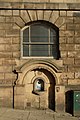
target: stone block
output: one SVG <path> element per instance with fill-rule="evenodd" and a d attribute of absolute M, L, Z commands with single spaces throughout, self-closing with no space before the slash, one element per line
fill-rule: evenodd
<path fill-rule="evenodd" d="M 4 37 L 6 33 L 4 29 L 0 30 L 0 37 Z"/>
<path fill-rule="evenodd" d="M 73 23 L 74 22 L 74 18 L 72 17 L 66 17 L 66 23 Z"/>
<path fill-rule="evenodd" d="M 75 72 L 75 79 L 80 79 L 80 72 Z"/>
<path fill-rule="evenodd" d="M 0 16 L 0 22 L 5 23 L 6 19 L 5 16 Z"/>
<path fill-rule="evenodd" d="M 73 44 L 60 44 L 60 50 L 63 51 L 71 51 L 75 50 L 75 45 Z"/>
<path fill-rule="evenodd" d="M 59 28 L 65 24 L 65 20 L 67 20 L 63 17 L 59 17 L 55 23 Z"/>
<path fill-rule="evenodd" d="M 68 66 L 66 65 L 65 64 L 62 70 L 64 72 L 68 72 Z"/>
<path fill-rule="evenodd" d="M 65 2 L 64 4 L 59 3 L 59 9 L 68 9 L 68 6 Z M 59 2 L 59 1 L 58 0 L 58 2 Z"/>
<path fill-rule="evenodd" d="M 66 52 L 68 51 L 61 51 L 60 54 L 61 54 L 61 58 L 66 58 L 68 53 Z"/>
<path fill-rule="evenodd" d="M 12 45 L 11 45 L 13 53 L 15 51 L 19 51 L 20 49 L 20 44 L 14 44 Z"/>
<path fill-rule="evenodd" d="M 59 38 L 59 43 L 66 43 L 66 39 L 68 39 L 64 36 Z"/>
<path fill-rule="evenodd" d="M 20 58 L 21 54 L 20 51 L 15 51 L 17 52 L 13 52 L 13 58 Z"/>
<path fill-rule="evenodd" d="M 67 11 L 67 17 L 73 17 L 73 11 Z"/>
<path fill-rule="evenodd" d="M 28 10 L 29 17 L 31 21 L 33 21 L 37 20 L 36 11 L 34 10 Z"/>
<path fill-rule="evenodd" d="M 12 42 L 12 38 L 8 37 L 10 38 L 5 37 L 7 38 L 3 37 L 0 37 L 0 44 L 11 44 Z"/>
<path fill-rule="evenodd" d="M 73 66 L 75 65 L 71 66 L 73 65 L 70 66 L 69 64 L 68 68 L 68 72 L 80 72 L 80 66 L 78 65 Z"/>
<path fill-rule="evenodd" d="M 16 65 L 16 63 L 14 59 L 12 58 L 7 58 L 3 60 L 3 65 Z"/>
<path fill-rule="evenodd" d="M 52 22 L 54 24 L 59 17 L 59 11 L 53 11 L 50 18 L 50 22 Z"/>
<path fill-rule="evenodd" d="M 74 19 L 74 23 L 80 23 L 80 17 L 75 16 Z"/>
<path fill-rule="evenodd" d="M 68 85 L 80 85 L 80 79 L 69 79 L 68 81 Z"/>
<path fill-rule="evenodd" d="M 20 38 L 18 37 L 13 37 L 12 39 L 12 43 L 15 44 L 20 44 Z"/>
<path fill-rule="evenodd" d="M 67 14 L 67 12 L 65 11 L 60 11 L 60 16 L 63 17 L 64 15 L 64 18 Z"/>
<path fill-rule="evenodd" d="M 15 25 L 16 23 L 19 27 L 23 28 L 21 27 L 24 27 L 26 22 L 25 22 L 23 18 L 17 17 L 15 17 Z"/>
<path fill-rule="evenodd" d="M 74 64 L 74 58 L 64 58 L 63 60 L 63 64 L 66 65 Z"/>
<path fill-rule="evenodd" d="M 63 81 L 71 78 L 74 79 L 74 72 L 66 72 L 64 73 L 63 71 L 61 78 L 62 80 L 63 78 Z"/>
<path fill-rule="evenodd" d="M 80 50 L 77 50 L 76 53 L 75 58 L 80 58 Z"/>
<path fill-rule="evenodd" d="M 44 11 L 44 20 L 49 21 L 50 17 L 51 17 L 52 11 Z"/>
<path fill-rule="evenodd" d="M 4 78 L 4 73 L 0 73 L 0 80 L 3 80 Z"/>
<path fill-rule="evenodd" d="M 10 29 L 12 30 L 7 30 L 5 35 L 7 36 L 5 37 L 12 37 L 13 36 L 15 37 L 18 36 L 16 37 L 20 36 L 20 30 L 16 29 Z"/>
<path fill-rule="evenodd" d="M 0 101 L 1 107 L 12 107 L 12 102 L 13 95 L 12 92 L 13 94 L 12 89 L 11 87 L 2 87 L 4 88 L 0 87 Z"/>
<path fill-rule="evenodd" d="M 61 30 L 65 31 L 66 29 L 66 24 L 65 23 L 61 25 L 59 29 L 60 30 Z"/>
<path fill-rule="evenodd" d="M 0 52 L 6 51 L 5 50 L 5 44 L 0 44 Z"/>
<path fill-rule="evenodd" d="M 76 59 L 75 57 L 75 63 L 76 65 L 80 65 L 80 59 Z"/>
<path fill-rule="evenodd" d="M 24 8 L 24 4 L 22 3 L 16 2 L 12 2 L 11 7 L 15 9 L 18 8 Z"/>
<path fill-rule="evenodd" d="M 15 22 L 15 17 L 7 16 L 5 18 L 5 22 L 7 23 L 11 23 Z"/>
<path fill-rule="evenodd" d="M 80 44 L 75 44 L 75 50 L 80 50 Z"/>
<path fill-rule="evenodd" d="M 16 74 L 12 73 L 5 73 L 4 76 L 5 74 L 5 79 L 10 80 L 16 80 Z"/>
<path fill-rule="evenodd" d="M 43 10 L 39 10 L 39 12 L 37 9 L 37 16 L 38 20 L 42 20 L 43 18 Z"/>
<path fill-rule="evenodd" d="M 67 39 L 67 43 L 74 43 L 74 37 L 67 37 L 66 41 Z"/>
<path fill-rule="evenodd" d="M 67 26 L 67 30 L 75 30 L 76 29 L 76 25 L 71 23 L 69 24 L 68 22 Z"/>
<path fill-rule="evenodd" d="M 77 51 L 68 51 L 68 57 L 76 57 Z"/>
<path fill-rule="evenodd" d="M 0 23 L 0 30 L 4 30 L 3 29 L 5 30 L 10 29 L 12 28 L 12 24 L 10 23 Z"/>
<path fill-rule="evenodd" d="M 12 66 L 0 66 L 0 72 L 4 72 L 2 73 L 8 72 L 12 72 Z"/>
<path fill-rule="evenodd" d="M 62 30 L 60 31 L 59 32 L 59 36 L 74 36 L 74 30 Z"/>
<path fill-rule="evenodd" d="M 58 3 L 54 3 L 54 4 L 48 2 L 48 5 L 46 2 L 46 9 L 58 9 L 59 8 L 59 4 Z"/>
<path fill-rule="evenodd" d="M 25 22 L 26 23 L 30 22 L 30 20 L 29 15 L 27 10 L 23 10 L 25 11 L 21 10 L 20 13 L 21 19 L 22 17 Z"/>
<path fill-rule="evenodd" d="M 24 9 L 31 9 L 29 8 L 34 9 L 36 8 L 38 4 L 34 5 L 36 4 L 30 3 L 31 4 L 28 3 L 26 4 L 24 4 Z M 38 7 L 39 9 L 39 6 Z"/>
<path fill-rule="evenodd" d="M 12 58 L 12 52 L 0 52 L 0 59 L 3 58 Z"/>
<path fill-rule="evenodd" d="M 78 36 L 80 36 L 80 30 L 76 30 L 75 33 L 76 38 Z"/>
<path fill-rule="evenodd" d="M 75 37 L 75 43 L 79 43 L 80 45 L 80 35 L 79 37 Z"/>
<path fill-rule="evenodd" d="M 12 10 L 1 10 L 0 14 L 4 16 L 12 16 Z"/>
<path fill-rule="evenodd" d="M 0 66 L 4 65 L 3 64 L 3 58 L 1 56 L 0 61 Z"/>
<path fill-rule="evenodd" d="M 20 12 L 19 10 L 13 10 L 13 16 L 19 16 Z"/>

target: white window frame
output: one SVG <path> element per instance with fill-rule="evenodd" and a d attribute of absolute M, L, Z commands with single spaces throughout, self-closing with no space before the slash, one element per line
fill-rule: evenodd
<path fill-rule="evenodd" d="M 39 58 L 49 59 L 50 58 L 51 59 L 51 58 L 54 58 L 54 56 L 48 56 L 46 57 L 46 56 L 27 56 L 25 57 L 23 56 L 23 31 L 29 27 L 31 26 L 25 26 L 24 28 L 21 29 L 21 58 L 23 58 L 23 59 L 31 59 L 31 58 L 37 58 L 38 59 Z M 50 29 L 49 29 L 49 37 L 50 37 Z M 30 37 L 30 31 L 29 31 L 29 37 Z M 50 38 L 49 38 L 49 42 L 50 42 Z M 30 49 L 29 52 L 30 52 Z M 30 29 L 29 29 L 30 30 Z"/>

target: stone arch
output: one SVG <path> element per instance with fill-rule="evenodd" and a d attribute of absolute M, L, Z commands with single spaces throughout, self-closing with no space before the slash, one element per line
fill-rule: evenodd
<path fill-rule="evenodd" d="M 59 84 L 60 82 L 59 76 L 61 76 L 56 74 L 61 74 L 61 72 L 62 72 L 60 67 L 54 63 L 50 63 L 52 62 L 49 60 L 29 60 L 29 61 L 25 63 L 17 69 L 16 67 L 16 69 L 19 73 L 19 77 L 17 81 L 18 84 L 24 84 L 24 79 L 26 75 L 28 72 L 33 70 L 34 69 L 44 69 L 50 72 L 54 77 L 56 81 L 56 84 Z"/>
<path fill-rule="evenodd" d="M 18 17 L 15 17 L 15 23 L 21 28 L 25 27 L 26 24 L 30 22 L 35 21 L 42 20 L 47 21 L 55 25 L 59 28 L 65 23 L 65 19 L 64 18 L 59 16 L 59 11 L 47 10 L 20 10 L 20 13 Z"/>

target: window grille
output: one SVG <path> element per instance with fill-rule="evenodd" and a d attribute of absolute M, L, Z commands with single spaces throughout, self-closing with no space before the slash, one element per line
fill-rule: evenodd
<path fill-rule="evenodd" d="M 59 55 L 59 33 L 58 28 L 54 27 L 49 24 L 47 24 L 40 22 L 36 22 L 30 25 L 25 27 L 22 31 L 22 47 L 21 45 L 22 51 L 22 57 L 27 57 L 25 58 L 30 57 L 52 57 L 57 59 Z"/>

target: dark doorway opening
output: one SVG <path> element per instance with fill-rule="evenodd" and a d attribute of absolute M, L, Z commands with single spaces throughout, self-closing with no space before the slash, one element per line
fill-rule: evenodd
<path fill-rule="evenodd" d="M 66 99 L 66 112 L 67 112 L 73 115 L 73 91 L 71 90 L 72 91 L 67 91 L 65 97 L 66 97 L 65 101 Z"/>

